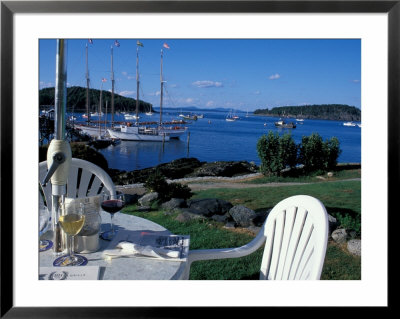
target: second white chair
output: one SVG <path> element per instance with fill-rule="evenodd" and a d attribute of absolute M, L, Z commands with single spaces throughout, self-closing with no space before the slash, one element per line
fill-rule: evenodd
<path fill-rule="evenodd" d="M 328 237 L 328 217 L 325 207 L 318 199 L 305 195 L 296 195 L 283 200 L 272 209 L 258 235 L 249 243 L 241 247 L 222 249 L 209 249 L 189 251 L 188 262 L 183 279 L 189 279 L 190 267 L 192 262 L 204 260 L 231 258 L 236 258 L 251 254 L 265 243 L 260 272 L 260 279 L 271 280 L 320 280 L 326 252 Z"/>

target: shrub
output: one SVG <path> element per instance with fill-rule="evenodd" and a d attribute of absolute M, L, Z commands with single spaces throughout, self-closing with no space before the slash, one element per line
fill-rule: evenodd
<path fill-rule="evenodd" d="M 147 191 L 152 192 L 157 192 L 161 195 L 166 193 L 168 186 L 165 176 L 161 173 L 159 169 L 156 169 L 155 173 L 150 174 L 144 185 Z"/>
<path fill-rule="evenodd" d="M 166 201 L 172 198 L 179 198 L 186 199 L 190 198 L 193 194 L 188 186 L 177 183 L 168 183 L 164 175 L 157 169 L 154 173 L 149 176 L 144 185 L 145 188 L 149 191 L 156 192 L 159 194 L 159 198 L 163 201 Z"/>
<path fill-rule="evenodd" d="M 327 170 L 335 168 L 337 163 L 337 159 L 341 152 L 338 139 L 334 137 L 329 140 L 323 141 L 322 137 L 318 133 L 314 133 L 309 136 L 303 136 L 302 141 L 299 148 L 299 163 L 304 164 L 304 170 L 308 172 L 320 170 Z"/>
<path fill-rule="evenodd" d="M 282 170 L 288 167 L 295 167 L 297 160 L 297 147 L 291 135 L 287 133 L 280 137 L 278 133 L 275 133 L 269 130 L 268 136 L 264 135 L 258 140 L 257 145 L 257 151 L 261 161 L 260 169 L 263 174 L 266 175 L 269 173 L 275 174 L 279 176 Z"/>

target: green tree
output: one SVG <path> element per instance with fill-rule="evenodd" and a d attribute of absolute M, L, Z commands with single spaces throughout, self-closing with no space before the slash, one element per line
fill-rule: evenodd
<path fill-rule="evenodd" d="M 304 170 L 308 172 L 322 170 L 328 170 L 333 168 L 336 166 L 338 157 L 341 153 L 339 140 L 335 137 L 333 137 L 329 140 L 323 141 L 322 137 L 318 133 L 314 133 L 309 136 L 303 136 L 301 144 L 299 148 L 299 163 L 304 164 Z"/>
<path fill-rule="evenodd" d="M 297 154 L 298 150 L 296 145 L 291 135 L 287 133 L 280 137 L 278 133 L 275 133 L 269 130 L 268 136 L 264 135 L 258 140 L 257 145 L 257 149 L 258 155 L 261 160 L 260 170 L 264 175 L 271 174 L 275 174 L 279 176 L 282 170 L 288 167 L 291 168 L 295 166 L 297 162 Z"/>

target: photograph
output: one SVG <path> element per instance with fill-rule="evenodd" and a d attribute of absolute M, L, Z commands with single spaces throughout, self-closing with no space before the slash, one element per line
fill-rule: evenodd
<path fill-rule="evenodd" d="M 170 279 L 211 280 L 275 279 L 280 280 L 361 280 L 361 39 L 39 39 L 39 175 L 43 201 L 40 234 L 45 239 L 40 242 L 40 267 L 56 267 L 49 270 L 64 272 L 59 266 L 95 266 L 100 279 Z M 189 258 L 176 263 L 139 259 L 145 253 L 139 242 L 121 237 L 112 242 L 112 238 L 121 231 L 165 231 L 190 236 Z M 130 259 L 115 259 L 121 255 L 106 254 L 109 249 L 128 249 Z M 118 244 L 125 241 L 132 242 L 133 247 L 120 248 Z M 222 253 L 215 249 L 231 247 L 232 251 Z M 241 250 L 246 250 L 249 256 L 238 259 Z M 156 246 L 147 248 L 157 257 Z M 87 279 L 84 275 L 62 279 Z M 87 203 L 74 203 L 83 196 Z M 162 255 L 167 262 L 177 258 Z M 227 259 L 219 264 L 208 260 Z M 160 269 L 155 277 L 153 264 Z M 69 242 L 69 236 L 73 236 L 74 244 Z M 149 269 L 149 274 L 137 269 Z M 61 169 L 63 176 L 55 177 Z"/>
<path fill-rule="evenodd" d="M 68 317 L 186 317 L 191 310 L 208 312 L 212 307 L 220 316 L 224 311 L 249 307 L 389 307 L 388 226 L 398 183 L 399 53 L 400 3 L 376 1 L 276 1 L 127 1 L 120 2 L 2 1 L 1 6 L 1 316 L 53 318 L 59 312 Z"/>

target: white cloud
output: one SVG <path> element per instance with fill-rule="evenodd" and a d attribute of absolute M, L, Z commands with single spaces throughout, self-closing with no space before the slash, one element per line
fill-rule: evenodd
<path fill-rule="evenodd" d="M 211 107 L 215 105 L 215 102 L 213 101 L 208 101 L 206 104 L 207 107 Z"/>
<path fill-rule="evenodd" d="M 256 91 L 252 94 L 259 95 L 262 93 L 258 90 Z"/>
<path fill-rule="evenodd" d="M 125 90 L 126 91 L 122 91 L 118 94 L 120 95 L 125 96 L 131 96 L 135 94 L 137 92 L 133 91 Z"/>
<path fill-rule="evenodd" d="M 270 80 L 273 80 L 281 78 L 280 77 L 280 75 L 276 73 L 277 74 L 274 74 L 270 76 L 269 77 Z"/>
<path fill-rule="evenodd" d="M 192 83 L 192 85 L 196 86 L 200 88 L 220 87 L 224 87 L 223 86 L 222 82 L 209 81 L 207 80 L 205 81 L 197 81 Z"/>
<path fill-rule="evenodd" d="M 351 82 L 356 83 L 360 83 L 360 80 L 354 80 Z"/>
<path fill-rule="evenodd" d="M 185 103 L 193 103 L 194 101 L 194 99 L 192 98 L 187 98 L 186 100 L 185 98 Z"/>

